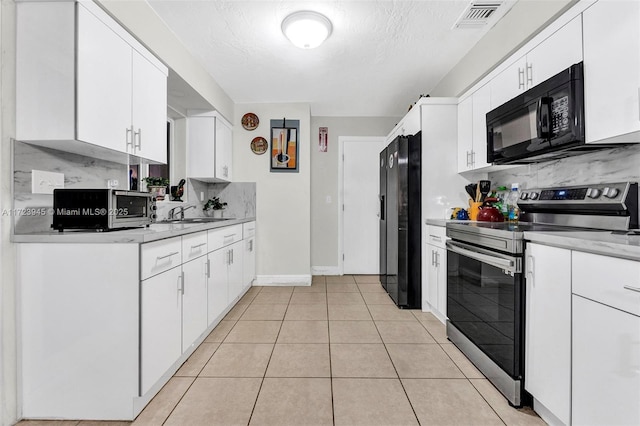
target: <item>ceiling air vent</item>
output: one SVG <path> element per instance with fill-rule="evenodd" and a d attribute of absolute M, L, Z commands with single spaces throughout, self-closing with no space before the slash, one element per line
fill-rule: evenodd
<path fill-rule="evenodd" d="M 464 29 L 467 28 L 479 28 L 485 26 L 496 13 L 496 12 L 503 2 L 501 1 L 473 1 L 467 8 L 454 24 L 454 28 Z"/>

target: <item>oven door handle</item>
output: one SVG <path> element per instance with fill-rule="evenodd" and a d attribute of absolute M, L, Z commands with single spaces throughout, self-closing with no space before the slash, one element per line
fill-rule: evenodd
<path fill-rule="evenodd" d="M 520 273 L 520 266 L 517 258 L 505 258 L 479 252 L 474 248 L 450 241 L 446 241 L 447 250 L 457 254 L 463 255 L 470 258 L 490 265 L 501 269 L 507 272 L 516 273 Z"/>

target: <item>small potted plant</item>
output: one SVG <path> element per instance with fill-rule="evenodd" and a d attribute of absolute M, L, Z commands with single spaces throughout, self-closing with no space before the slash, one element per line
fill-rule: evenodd
<path fill-rule="evenodd" d="M 148 191 L 154 195 L 155 199 L 159 201 L 164 200 L 166 193 L 167 186 L 169 185 L 169 179 L 162 177 L 154 177 L 150 176 L 143 179 L 147 185 Z"/>
<path fill-rule="evenodd" d="M 211 198 L 204 204 L 203 209 L 206 216 L 212 215 L 219 218 L 222 217 L 222 210 L 227 206 L 227 202 L 221 202 L 218 196 Z"/>

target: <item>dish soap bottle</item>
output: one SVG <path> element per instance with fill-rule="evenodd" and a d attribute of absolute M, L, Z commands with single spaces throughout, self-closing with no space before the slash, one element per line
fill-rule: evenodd
<path fill-rule="evenodd" d="M 520 211 L 517 203 L 519 199 L 520 195 L 518 188 L 518 183 L 513 183 L 511 186 L 511 192 L 507 195 L 506 200 L 507 207 L 508 211 L 507 215 L 507 219 L 509 223 L 518 223 L 520 215 Z"/>

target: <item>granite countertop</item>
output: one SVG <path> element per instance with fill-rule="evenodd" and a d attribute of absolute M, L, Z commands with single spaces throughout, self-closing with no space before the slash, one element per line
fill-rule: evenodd
<path fill-rule="evenodd" d="M 217 222 L 181 223 L 155 223 L 146 228 L 141 228 L 118 230 L 107 232 L 98 232 L 81 230 L 68 230 L 63 232 L 53 231 L 30 234 L 16 234 L 12 236 L 12 241 L 16 243 L 144 243 L 182 235 L 202 231 L 255 221 L 255 216 L 241 219 L 233 219 Z"/>
<path fill-rule="evenodd" d="M 640 261 L 640 235 L 627 235 L 615 234 L 610 231 L 552 231 L 540 232 L 530 231 L 524 233 L 525 240 L 533 242 L 545 244 L 553 246 L 591 253 Z"/>

